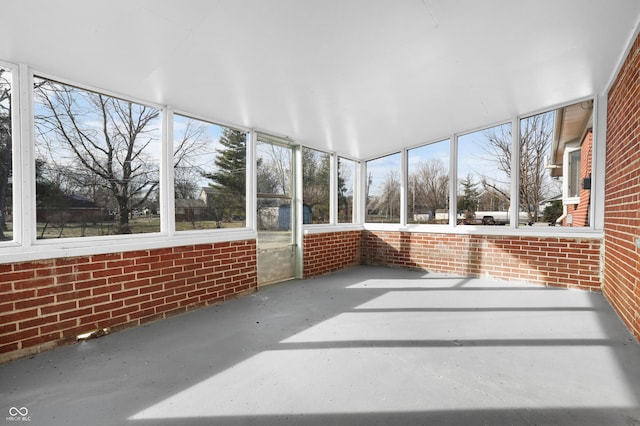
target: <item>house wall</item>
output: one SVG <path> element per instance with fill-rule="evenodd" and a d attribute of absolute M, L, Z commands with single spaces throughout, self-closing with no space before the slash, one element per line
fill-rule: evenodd
<path fill-rule="evenodd" d="M 362 256 L 364 264 L 414 268 L 449 274 L 468 276 L 487 276 L 505 280 L 514 280 L 549 286 L 599 291 L 601 283 L 600 278 L 600 265 L 601 239 L 580 238 L 466 235 L 378 231 L 364 231 L 362 239 Z"/>
<path fill-rule="evenodd" d="M 590 226 L 590 220 L 589 213 L 591 202 L 591 188 L 586 189 L 581 186 L 579 203 L 573 215 L 574 219 L 574 226 L 579 226 L 581 227 Z M 593 141 L 593 137 L 592 130 L 589 130 L 586 135 L 581 145 L 581 170 L 580 172 L 581 182 L 584 182 L 584 179 L 591 177 L 592 165 Z"/>
<path fill-rule="evenodd" d="M 580 203 L 568 206 L 568 213 L 572 215 L 572 221 L 571 226 L 578 227 L 583 227 L 590 226 L 589 220 L 590 222 L 589 214 L 591 199 L 591 189 L 585 189 L 581 186 L 579 194 L 579 202 Z M 580 175 L 581 183 L 585 177 L 586 178 L 591 177 L 592 163 L 593 141 L 592 129 L 586 133 L 581 145 L 581 154 Z M 563 220 L 563 226 L 569 226 L 566 219 Z"/>
<path fill-rule="evenodd" d="M 636 39 L 608 94 L 607 135 L 605 176 L 605 210 L 604 221 L 605 237 L 604 241 L 605 247 L 603 292 L 626 325 L 636 337 L 640 339 L 640 152 L 640 111 L 638 107 L 640 100 L 640 39 Z"/>
<path fill-rule="evenodd" d="M 361 264 L 360 246 L 361 248 L 361 231 L 345 231 L 341 232 L 333 232 L 308 234 L 304 236 L 303 277 L 308 278 L 325 274 L 356 265 Z"/>
<path fill-rule="evenodd" d="M 137 325 L 186 311 L 192 308 L 224 301 L 238 295 L 255 291 L 257 287 L 256 270 L 256 240 L 246 240 L 168 248 L 26 262 L 0 265 L 0 363 L 5 361 L 75 341 L 78 335 L 98 329 L 110 328 L 115 330 Z"/>

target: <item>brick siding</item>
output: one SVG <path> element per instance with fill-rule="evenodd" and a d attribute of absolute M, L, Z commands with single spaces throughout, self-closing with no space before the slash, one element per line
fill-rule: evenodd
<path fill-rule="evenodd" d="M 597 239 L 546 238 L 515 236 L 493 236 L 365 231 L 363 235 L 363 264 L 397 267 L 404 267 L 465 276 L 486 276 L 505 280 L 520 281 L 549 286 L 600 291 L 600 263 L 601 241 Z"/>
<path fill-rule="evenodd" d="M 572 226 L 577 227 L 581 227 L 590 226 L 589 212 L 591 200 L 591 189 L 584 189 L 582 186 L 583 179 L 591 177 L 592 163 L 592 148 L 593 142 L 592 131 L 588 131 L 581 145 L 581 165 L 580 170 L 581 188 L 579 192 L 579 203 L 574 205 L 570 205 L 567 212 L 572 214 Z M 565 218 L 564 225 L 567 225 Z"/>
<path fill-rule="evenodd" d="M 244 293 L 255 291 L 257 287 L 256 268 L 256 244 L 254 240 L 208 244 L 37 261 L 0 265 L 0 362 L 5 361 L 75 341 L 79 334 L 105 328 L 120 329 L 141 324 L 186 311 L 192 308 L 220 302 Z"/>
<path fill-rule="evenodd" d="M 640 110 L 638 106 L 640 101 L 640 37 L 634 43 L 617 77 L 608 94 L 607 133 L 605 181 L 605 251 L 603 292 L 623 321 L 638 340 L 640 338 L 640 248 L 636 247 L 636 239 L 640 238 L 640 138 Z"/>
<path fill-rule="evenodd" d="M 309 234 L 304 236 L 304 247 L 303 274 L 304 278 L 308 278 L 325 274 L 356 265 L 360 265 L 361 231 L 346 231 L 342 232 L 336 232 Z"/>

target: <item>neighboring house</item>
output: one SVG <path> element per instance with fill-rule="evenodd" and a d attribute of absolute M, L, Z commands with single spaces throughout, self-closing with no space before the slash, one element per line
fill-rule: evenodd
<path fill-rule="evenodd" d="M 562 178 L 562 192 L 563 214 L 557 219 L 557 223 L 564 226 L 582 227 L 589 226 L 589 214 L 591 199 L 592 148 L 593 140 L 592 131 L 593 101 L 587 101 L 561 108 L 556 113 L 554 134 L 552 143 L 550 171 L 553 178 Z"/>
<path fill-rule="evenodd" d="M 51 208 L 44 206 L 38 206 L 36 212 L 37 222 L 62 222 L 77 223 L 94 222 L 109 219 L 109 215 L 107 209 L 96 204 L 92 198 L 76 194 L 64 195 L 64 208 Z"/>
<path fill-rule="evenodd" d="M 210 220 L 215 220 L 215 215 L 216 197 L 219 193 L 218 189 L 208 186 L 201 187 L 198 197 L 194 199 L 175 199 L 175 215 L 177 221 L 186 221 L 188 222 Z"/>
<path fill-rule="evenodd" d="M 210 186 L 205 186 L 207 187 L 202 187 L 200 193 L 198 197 L 201 200 L 207 205 L 212 205 L 209 203 L 213 203 L 213 197 L 218 193 L 217 189 Z"/>
<path fill-rule="evenodd" d="M 176 199 L 175 200 L 175 221 L 190 222 L 204 220 L 208 220 L 208 211 L 206 202 L 201 199 Z"/>

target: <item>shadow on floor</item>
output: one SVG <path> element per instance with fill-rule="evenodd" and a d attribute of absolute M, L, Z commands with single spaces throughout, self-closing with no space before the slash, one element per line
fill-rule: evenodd
<path fill-rule="evenodd" d="M 373 267 L 357 267 L 324 277 L 269 286 L 252 295 L 97 339 L 0 366 L 0 408 L 8 418 L 11 408 L 26 408 L 32 424 L 230 424 L 438 424 L 511 424 L 640 425 L 640 348 L 600 294 L 478 279 L 448 277 L 414 271 Z"/>

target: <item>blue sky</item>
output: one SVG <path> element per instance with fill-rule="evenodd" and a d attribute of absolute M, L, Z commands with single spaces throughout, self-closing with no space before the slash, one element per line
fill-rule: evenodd
<path fill-rule="evenodd" d="M 217 156 L 218 150 L 222 147 L 219 141 L 223 131 L 224 127 L 211 123 L 183 116 L 178 114 L 174 114 L 174 151 L 179 142 L 183 137 L 189 121 L 202 127 L 204 131 L 200 136 L 200 146 L 198 150 L 189 156 L 189 165 L 200 168 L 205 171 L 210 172 L 214 171 L 216 167 L 214 162 Z M 211 182 L 208 178 L 201 177 L 198 181 L 198 186 L 206 186 Z"/>
<path fill-rule="evenodd" d="M 483 176 L 503 182 L 507 180 L 505 174 L 497 169 L 494 158 L 484 149 L 487 145 L 486 130 L 482 130 L 475 132 L 458 136 L 458 177 L 462 178 L 470 174 L 474 177 L 474 181 L 480 182 Z M 420 163 L 434 158 L 441 160 L 447 169 L 449 169 L 450 159 L 450 140 L 448 139 L 408 150 L 408 164 L 409 172 Z M 370 191 L 371 195 L 381 191 L 387 176 L 390 170 L 396 170 L 399 177 L 401 159 L 400 153 L 396 153 L 367 162 L 367 175 L 372 174 L 372 183 Z M 510 123 L 502 125 L 509 127 Z"/>

